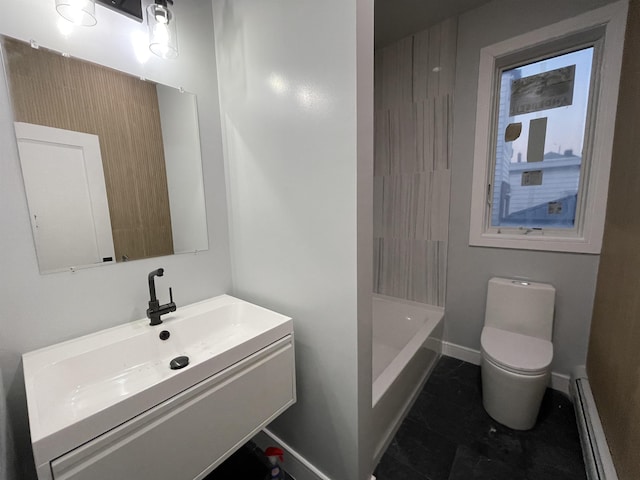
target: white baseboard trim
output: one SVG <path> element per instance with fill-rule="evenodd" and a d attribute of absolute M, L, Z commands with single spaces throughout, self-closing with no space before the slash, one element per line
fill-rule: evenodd
<path fill-rule="evenodd" d="M 466 347 L 448 342 L 443 340 L 442 345 L 442 354 L 444 355 L 471 363 L 475 365 L 480 365 L 481 361 L 481 352 L 477 350 Z"/>
<path fill-rule="evenodd" d="M 481 352 L 477 350 L 466 347 L 449 342 L 443 340 L 442 345 L 442 354 L 444 355 L 471 363 L 475 365 L 480 365 L 481 361 Z M 570 384 L 570 378 L 568 375 L 552 372 L 550 379 L 549 387 L 557 391 L 559 391 L 569 396 L 570 392 L 569 386 Z"/>
<path fill-rule="evenodd" d="M 570 396 L 570 378 L 568 375 L 552 372 L 550 382 L 550 387 L 555 390 L 563 393 L 568 396 Z"/>
<path fill-rule="evenodd" d="M 283 463 L 284 470 L 296 480 L 332 480 L 310 462 L 271 431 L 265 428 L 251 439 L 263 450 L 270 446 L 276 446 L 280 448 L 285 452 L 284 455 L 285 460 Z"/>
<path fill-rule="evenodd" d="M 572 374 L 570 382 L 571 390 L 582 447 L 587 476 L 589 480 L 617 480 L 618 478 L 601 422 L 595 401 L 591 390 L 585 367 L 577 367 Z"/>

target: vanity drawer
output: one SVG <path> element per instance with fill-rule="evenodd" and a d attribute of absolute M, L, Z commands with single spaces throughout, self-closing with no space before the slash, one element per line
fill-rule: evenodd
<path fill-rule="evenodd" d="M 159 480 L 191 480 L 203 477 L 295 401 L 294 354 L 292 339 L 290 335 L 249 357 L 78 448 L 50 462 L 54 480 L 79 480 L 150 479 Z"/>

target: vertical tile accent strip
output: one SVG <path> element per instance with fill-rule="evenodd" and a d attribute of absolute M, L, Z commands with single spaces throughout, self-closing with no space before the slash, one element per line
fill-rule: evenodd
<path fill-rule="evenodd" d="M 456 54 L 457 18 L 451 18 L 414 35 L 403 39 L 376 52 L 375 57 L 375 135 L 374 188 L 374 292 L 440 306 L 444 305 L 446 285 L 446 262 L 448 231 L 452 129 L 452 112 Z"/>
<path fill-rule="evenodd" d="M 412 94 L 413 88 L 412 81 L 413 73 L 412 58 L 413 42 L 412 37 L 407 37 L 381 50 L 381 58 L 382 67 L 381 82 L 381 108 L 389 108 L 403 104 L 412 102 Z"/>
<path fill-rule="evenodd" d="M 442 96 L 447 95 L 453 95 L 455 76 L 456 49 L 457 41 L 457 18 L 451 18 L 444 21 L 440 24 L 440 59 L 439 84 L 438 95 Z"/>
<path fill-rule="evenodd" d="M 428 70 L 429 42 L 429 30 L 425 30 L 417 33 L 413 36 L 414 40 L 413 73 L 413 101 L 417 103 L 428 98 L 428 93 L 429 74 Z"/>
<path fill-rule="evenodd" d="M 450 197 L 450 170 L 438 170 L 433 172 L 431 179 L 431 183 L 429 203 L 430 221 L 429 240 L 433 240 L 447 242 L 448 238 L 448 225 Z"/>
<path fill-rule="evenodd" d="M 374 123 L 374 177 L 382 176 L 391 174 L 390 163 L 391 150 L 390 143 L 390 112 L 386 109 L 381 109 L 376 112 Z"/>
<path fill-rule="evenodd" d="M 433 98 L 438 96 L 439 89 L 441 65 L 440 61 L 441 39 L 441 30 L 440 23 L 432 27 L 428 30 L 429 34 L 428 39 L 428 46 L 427 71 L 428 77 L 427 98 Z"/>

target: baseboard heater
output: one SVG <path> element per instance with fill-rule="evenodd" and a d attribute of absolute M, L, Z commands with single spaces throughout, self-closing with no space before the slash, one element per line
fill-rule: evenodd
<path fill-rule="evenodd" d="M 616 472 L 604 433 L 590 385 L 583 366 L 575 371 L 571 381 L 571 393 L 573 397 L 576 416 L 587 476 L 588 480 L 618 480 Z"/>

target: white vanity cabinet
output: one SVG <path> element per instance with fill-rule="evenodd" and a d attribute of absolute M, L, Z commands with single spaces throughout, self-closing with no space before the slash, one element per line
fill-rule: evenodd
<path fill-rule="evenodd" d="M 122 479 L 187 480 L 202 478 L 229 455 L 294 402 L 293 351 L 291 337 L 287 337 L 116 428 L 51 462 L 51 468 L 54 480 L 107 480 Z"/>
<path fill-rule="evenodd" d="M 147 320 L 137 321 L 22 355 L 33 451 L 39 480 L 187 480 L 202 479 L 219 464 L 296 401 L 293 323 L 290 318 L 226 295 L 222 295 L 187 307 L 157 327 L 150 327 Z M 183 355 L 189 357 L 189 365 L 177 370 L 170 369 L 171 359 Z"/>

